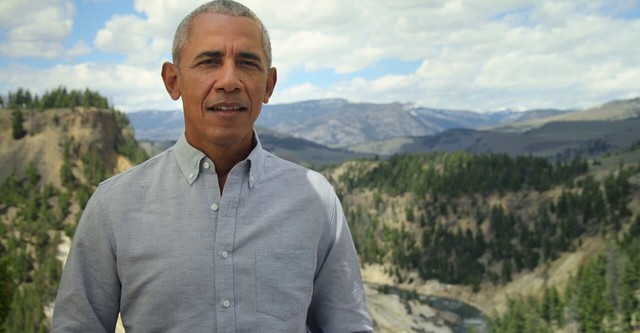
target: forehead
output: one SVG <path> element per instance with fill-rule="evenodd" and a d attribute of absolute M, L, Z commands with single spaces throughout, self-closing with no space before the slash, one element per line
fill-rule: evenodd
<path fill-rule="evenodd" d="M 262 49 L 262 32 L 258 23 L 249 18 L 210 13 L 202 13 L 193 18 L 189 31 L 189 36 L 186 48 L 195 48 L 200 49 L 214 46 L 213 44 L 221 44 L 217 47 L 222 47 L 222 44 L 234 45 L 238 47 L 257 49 Z"/>

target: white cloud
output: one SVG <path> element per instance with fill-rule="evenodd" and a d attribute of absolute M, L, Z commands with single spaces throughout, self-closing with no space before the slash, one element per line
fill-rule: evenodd
<path fill-rule="evenodd" d="M 416 73 L 421 78 L 409 94 L 421 105 L 486 109 L 519 104 L 517 98 L 521 98 L 528 107 L 560 107 L 587 106 L 621 96 L 628 96 L 625 91 L 638 91 L 640 83 L 637 73 L 640 68 L 640 58 L 636 55 L 634 38 L 640 35 L 639 21 L 617 20 L 592 13 L 567 15 L 571 8 L 555 9 L 564 14 L 562 22 L 551 20 L 529 21 L 525 24 L 512 27 L 512 22 L 488 22 L 471 29 L 452 25 L 450 31 L 443 31 L 434 39 L 423 39 L 419 43 L 425 53 L 417 58 L 426 60 Z M 593 70 L 604 66 L 610 69 L 597 76 L 593 75 Z M 607 66 L 612 62 L 622 65 L 617 67 Z M 600 82 L 597 89 L 593 82 Z M 372 89 L 375 82 L 371 82 Z"/>
<path fill-rule="evenodd" d="M 164 87 L 158 70 L 123 64 L 111 67 L 96 63 L 84 63 L 75 65 L 59 65 L 43 70 L 22 66 L 10 66 L 6 69 L 0 68 L 0 76 L 7 78 L 0 83 L 1 91 L 13 90 L 17 87 L 27 87 L 34 93 L 41 94 L 62 84 L 69 89 L 78 89 L 83 90 L 88 87 L 99 92 L 124 111 L 131 111 L 156 108 L 164 109 L 171 108 L 176 108 L 176 104 L 172 102 Z"/>
<path fill-rule="evenodd" d="M 6 40 L 0 43 L 0 53 L 6 56 L 14 58 L 23 57 L 52 58 L 61 57 L 64 53 L 63 40 L 70 35 L 73 27 L 73 17 L 75 10 L 73 3 L 67 0 L 53 0 L 45 2 L 39 1 L 10 0 L 0 3 L 0 21 L 3 28 L 7 29 Z"/>
<path fill-rule="evenodd" d="M 30 12 L 34 5 L 34 4 L 27 1 L 17 0 L 6 0 L 1 2 L 0 3 L 0 25 L 5 28 L 10 28 L 17 25 L 22 23 L 24 17 Z"/>
<path fill-rule="evenodd" d="M 133 15 L 117 15 L 107 22 L 105 27 L 97 32 L 94 42 L 95 46 L 102 51 L 106 52 L 123 53 L 123 54 L 130 53 L 134 54 L 145 50 L 148 37 L 144 35 L 144 21 L 140 17 Z"/>
<path fill-rule="evenodd" d="M 82 41 L 79 41 L 66 51 L 65 55 L 69 58 L 86 55 L 91 53 L 91 48 L 86 42 Z"/>
<path fill-rule="evenodd" d="M 407 0 L 391 1 L 381 0 L 327 1 L 293 0 L 271 2 L 248 0 L 244 2 L 259 15 L 271 33 L 275 64 L 279 72 L 279 82 L 271 103 L 290 102 L 308 99 L 343 97 L 355 101 L 387 102 L 398 101 L 433 107 L 485 110 L 521 106 L 530 107 L 577 107 L 594 105 L 616 98 L 632 97 L 640 92 L 640 60 L 637 49 L 637 38 L 640 34 L 640 18 L 615 18 L 635 4 L 630 0 L 613 3 L 607 0 L 577 1 L 545 1 L 523 0 L 506 1 L 466 0 Z M 38 84 L 43 90 L 60 84 L 88 86 L 114 98 L 114 102 L 131 110 L 166 105 L 175 106 L 166 95 L 159 75 L 161 62 L 169 58 L 172 38 L 177 24 L 191 10 L 201 4 L 201 0 L 135 0 L 135 13 L 112 16 L 96 34 L 92 45 L 104 52 L 125 55 L 126 61 L 121 64 L 71 64 L 42 71 L 31 69 L 20 81 L 7 67 L 4 74 L 13 74 L 12 82 L 27 86 Z M 56 0 L 43 7 L 59 9 L 40 12 L 43 17 L 58 15 L 56 26 L 44 31 L 49 23 L 28 23 L 14 18 L 29 15 L 31 9 L 20 1 L 3 1 L 0 5 L 0 24 L 14 37 L 49 36 L 49 40 L 41 39 L 33 43 L 12 38 L 0 46 L 0 53 L 13 56 L 68 57 L 86 54 L 92 49 L 82 41 L 65 51 L 60 42 L 69 33 L 64 22 L 74 16 L 69 1 Z M 403 75 L 391 73 L 372 79 L 350 76 L 382 60 L 390 59 L 421 63 L 414 72 Z M 294 86 L 287 83 L 293 76 L 321 70 L 351 75 L 332 83 L 309 81 L 296 77 Z M 32 79 L 37 83 L 25 84 Z"/>
<path fill-rule="evenodd" d="M 167 0 L 136 0 L 134 6 L 137 14 L 121 15 L 116 15 L 106 22 L 104 27 L 97 32 L 94 42 L 95 46 L 102 51 L 123 54 L 129 57 L 131 61 L 137 64 L 150 64 L 150 62 L 157 62 L 169 55 L 174 32 L 180 20 L 191 10 L 202 3 L 196 0 L 185 1 Z"/>
<path fill-rule="evenodd" d="M 0 53 L 9 57 L 15 58 L 24 57 L 31 57 L 49 59 L 59 58 L 63 54 L 64 50 L 62 43 L 57 42 L 35 41 L 11 41 L 4 43 L 0 43 Z"/>
<path fill-rule="evenodd" d="M 29 13 L 23 18 L 23 23 L 12 28 L 8 35 L 11 40 L 40 40 L 44 39 L 57 40 L 63 39 L 70 34 L 73 24 L 71 17 L 74 12 L 72 3 L 60 3 L 58 6 L 44 7 Z"/>

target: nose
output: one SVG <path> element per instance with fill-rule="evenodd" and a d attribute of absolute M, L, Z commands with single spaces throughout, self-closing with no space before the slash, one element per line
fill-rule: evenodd
<path fill-rule="evenodd" d="M 242 84 L 239 78 L 237 69 L 234 63 L 227 62 L 219 69 L 218 73 L 218 77 L 214 85 L 215 90 L 221 92 L 231 93 L 239 91 L 242 89 Z"/>

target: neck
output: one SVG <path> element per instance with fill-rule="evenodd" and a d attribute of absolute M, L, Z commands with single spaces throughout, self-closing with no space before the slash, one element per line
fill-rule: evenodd
<path fill-rule="evenodd" d="M 224 151 L 217 154 L 208 152 L 204 152 L 210 159 L 214 161 L 216 173 L 218 177 L 218 180 L 220 189 L 220 193 L 222 193 L 227 176 L 233 167 L 247 157 L 251 149 L 250 145 L 247 150 L 239 154 L 235 152 Z"/>
<path fill-rule="evenodd" d="M 220 193 L 222 193 L 228 174 L 234 166 L 246 158 L 254 147 L 253 133 L 246 138 L 235 144 L 229 145 L 220 145 L 205 141 L 191 140 L 190 141 L 187 135 L 187 142 L 197 149 L 201 151 L 214 162 L 216 172 L 218 179 L 220 189 Z"/>

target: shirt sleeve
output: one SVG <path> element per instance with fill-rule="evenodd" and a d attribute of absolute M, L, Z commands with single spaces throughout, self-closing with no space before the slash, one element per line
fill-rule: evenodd
<path fill-rule="evenodd" d="M 360 267 L 351 235 L 339 199 L 334 195 L 335 208 L 331 223 L 335 232 L 334 242 L 330 248 L 326 258 L 315 278 L 312 298 L 307 319 L 310 330 L 315 333 L 324 332 L 373 332 L 372 323 L 368 310 L 364 290 L 361 279 Z"/>
<path fill-rule="evenodd" d="M 114 332 L 119 311 L 120 292 L 121 288 L 116 267 L 116 259 L 115 244 L 106 209 L 102 202 L 103 194 L 99 187 L 88 203 L 78 224 L 63 272 L 55 303 L 52 327 L 52 332 Z"/>

